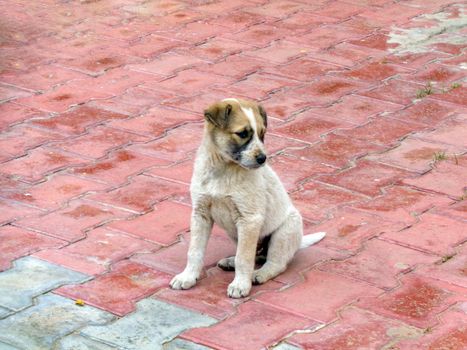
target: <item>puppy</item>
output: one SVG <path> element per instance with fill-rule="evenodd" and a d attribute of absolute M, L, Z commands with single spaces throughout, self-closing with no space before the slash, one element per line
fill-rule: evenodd
<path fill-rule="evenodd" d="M 312 245 L 322 239 L 325 233 L 302 236 L 302 217 L 291 201 L 286 191 L 275 172 L 266 163 L 267 158 L 264 143 L 267 124 L 267 116 L 265 110 L 256 103 L 239 99 L 229 98 L 213 104 L 204 111 L 205 122 L 204 137 L 196 157 L 190 191 L 192 199 L 191 236 L 186 267 L 183 272 L 175 276 L 170 283 L 172 289 L 187 289 L 194 286 L 202 271 L 204 255 L 213 224 L 218 223 L 237 244 L 236 255 L 219 260 L 218 266 L 225 270 L 235 270 L 235 278 L 228 288 L 228 297 L 239 298 L 249 295 L 252 284 L 261 284 L 273 278 L 284 271 L 298 249 Z M 255 270 L 255 257 L 263 253 L 267 259 L 260 269 Z"/>

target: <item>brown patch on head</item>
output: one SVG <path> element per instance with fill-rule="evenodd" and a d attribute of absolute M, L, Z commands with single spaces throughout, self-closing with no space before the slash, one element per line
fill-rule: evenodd
<path fill-rule="evenodd" d="M 207 130 L 213 142 L 219 150 L 231 160 L 247 168 L 253 168 L 264 163 L 266 157 L 264 149 L 263 142 L 267 124 L 267 115 L 263 108 L 255 102 L 230 98 L 215 103 L 207 108 L 204 112 L 206 122 Z"/>
<path fill-rule="evenodd" d="M 227 132 L 234 133 L 247 129 L 253 129 L 249 119 L 242 108 L 251 109 L 255 118 L 256 126 L 258 132 L 258 136 L 264 136 L 267 125 L 267 115 L 263 107 L 254 102 L 237 99 L 228 99 L 214 103 L 204 111 L 205 119 L 212 125 Z"/>

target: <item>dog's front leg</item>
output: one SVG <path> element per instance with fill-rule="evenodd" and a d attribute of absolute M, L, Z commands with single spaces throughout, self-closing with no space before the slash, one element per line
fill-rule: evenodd
<path fill-rule="evenodd" d="M 202 271 L 205 251 L 213 225 L 212 219 L 209 217 L 202 211 L 195 209 L 192 214 L 190 231 L 191 230 L 190 242 L 187 257 L 187 264 L 183 272 L 177 275 L 171 280 L 170 285 L 173 289 L 189 289 L 195 285 Z"/>
<path fill-rule="evenodd" d="M 250 292 L 252 285 L 252 276 L 255 264 L 255 258 L 258 239 L 259 239 L 260 227 L 258 220 L 252 219 L 250 220 L 243 220 L 238 223 L 238 236 L 237 249 L 235 259 L 235 277 L 233 281 L 229 286 L 227 292 L 229 297 L 236 298 L 246 297 Z"/>

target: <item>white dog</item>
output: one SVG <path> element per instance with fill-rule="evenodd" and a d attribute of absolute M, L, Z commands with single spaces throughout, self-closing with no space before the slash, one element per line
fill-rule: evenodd
<path fill-rule="evenodd" d="M 218 266 L 226 270 L 235 270 L 235 278 L 228 288 L 228 296 L 235 298 L 245 297 L 249 294 L 252 284 L 261 284 L 273 278 L 284 271 L 298 249 L 312 245 L 322 239 L 325 234 L 321 232 L 306 236 L 302 234 L 303 228 L 301 215 L 293 205 L 286 191 L 275 172 L 266 163 L 266 156 L 263 142 L 267 125 L 267 117 L 263 108 L 258 104 L 243 100 L 229 98 L 216 103 L 204 111 L 205 125 L 203 141 L 197 153 L 191 185 L 191 192 L 193 207 L 191 222 L 191 235 L 187 265 L 184 271 L 173 278 L 170 284 L 173 289 L 187 289 L 194 286 L 202 271 L 204 254 L 214 221 L 237 243 L 236 255 L 219 261 Z M 255 257 L 260 254 L 266 255 L 266 261 L 262 267 L 255 271 Z"/>

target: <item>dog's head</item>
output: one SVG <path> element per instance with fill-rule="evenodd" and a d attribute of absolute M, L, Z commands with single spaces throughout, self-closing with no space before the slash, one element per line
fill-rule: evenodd
<path fill-rule="evenodd" d="M 208 126 L 207 130 L 218 152 L 225 158 L 245 168 L 250 169 L 258 168 L 265 164 L 267 158 L 264 146 L 264 138 L 267 126 L 267 116 L 265 110 L 258 104 L 251 102 L 232 98 L 223 100 L 213 104 L 204 111 L 204 115 Z"/>

